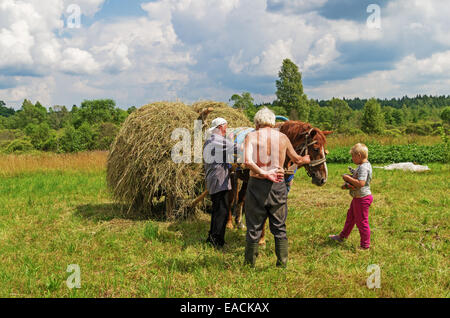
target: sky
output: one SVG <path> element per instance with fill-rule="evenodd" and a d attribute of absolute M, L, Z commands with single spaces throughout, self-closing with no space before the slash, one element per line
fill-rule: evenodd
<path fill-rule="evenodd" d="M 272 102 L 275 98 L 275 84 L 283 59 L 288 58 L 298 65 L 302 73 L 305 92 L 309 98 L 324 99 L 335 97 L 386 98 L 421 95 L 450 95 L 450 6 L 447 0 L 177 0 L 0 0 L 0 98 L 10 107 L 19 108 L 26 97 L 33 102 L 40 101 L 44 106 L 63 105 L 70 107 L 87 99 L 113 98 L 119 107 L 141 106 L 152 102 L 180 100 L 187 103 L 208 99 L 227 102 L 234 93 L 250 92 L 257 103 Z"/>

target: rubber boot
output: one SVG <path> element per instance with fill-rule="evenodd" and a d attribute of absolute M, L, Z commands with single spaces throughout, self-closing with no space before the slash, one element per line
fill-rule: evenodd
<path fill-rule="evenodd" d="M 246 265 L 250 265 L 251 267 L 255 267 L 256 259 L 258 255 L 258 250 L 259 244 L 257 243 L 251 243 L 247 242 L 246 244 L 245 253 L 245 259 L 244 264 Z"/>
<path fill-rule="evenodd" d="M 285 268 L 287 267 L 288 255 L 288 240 L 286 239 L 278 240 L 280 239 L 275 239 L 275 250 L 277 258 L 277 261 L 276 266 Z"/>

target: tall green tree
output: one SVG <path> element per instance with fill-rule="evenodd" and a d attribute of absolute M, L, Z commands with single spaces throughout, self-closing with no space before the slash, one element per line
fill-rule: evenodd
<path fill-rule="evenodd" d="M 243 92 L 242 94 L 243 95 L 235 94 L 230 98 L 230 102 L 233 102 L 233 108 L 239 109 L 243 110 L 247 117 L 252 121 L 257 111 L 257 109 L 254 104 L 254 100 L 250 93 L 248 92 Z"/>
<path fill-rule="evenodd" d="M 136 106 L 133 106 L 129 107 L 127 111 L 129 115 L 130 114 L 131 114 L 137 110 Z"/>
<path fill-rule="evenodd" d="M 42 150 L 46 141 L 47 141 L 50 136 L 51 132 L 50 125 L 46 122 L 44 122 L 40 124 L 29 123 L 24 129 L 24 131 L 28 137 L 29 137 L 31 142 L 35 149 L 37 149 Z"/>
<path fill-rule="evenodd" d="M 94 135 L 94 149 L 99 150 L 108 150 L 113 142 L 116 136 L 119 131 L 119 129 L 115 124 L 111 123 L 101 123 L 97 128 Z"/>
<path fill-rule="evenodd" d="M 277 92 L 276 93 L 277 99 L 274 105 L 284 107 L 291 120 L 297 120 L 308 121 L 309 111 L 309 106 L 307 97 L 303 90 L 302 76 L 297 65 L 289 59 L 284 59 L 279 75 L 279 80 L 276 81 Z"/>
<path fill-rule="evenodd" d="M 113 116 L 113 123 L 120 125 L 121 124 L 126 120 L 129 115 L 129 113 L 127 110 L 119 109 L 121 108 L 116 108 L 114 113 Z"/>
<path fill-rule="evenodd" d="M 405 120 L 405 116 L 404 112 L 400 109 L 394 109 L 392 112 L 393 124 L 400 126 L 404 124 Z"/>
<path fill-rule="evenodd" d="M 309 114 L 308 119 L 309 117 L 309 122 L 316 126 L 320 124 L 319 116 L 320 114 L 320 107 L 319 103 L 315 100 L 312 99 L 308 101 L 309 103 Z"/>
<path fill-rule="evenodd" d="M 48 119 L 49 124 L 51 128 L 57 130 L 62 128 L 66 125 L 65 124 L 69 122 L 71 118 L 71 114 L 67 109 L 65 106 L 61 106 L 57 105 L 49 108 Z"/>
<path fill-rule="evenodd" d="M 107 122 L 114 122 L 117 117 L 115 107 L 116 105 L 114 101 L 110 99 L 105 99 L 101 100 L 86 100 L 82 102 L 80 109 L 72 108 L 73 118 L 73 123 L 76 128 L 80 127 L 84 122 L 86 122 L 92 125 L 96 123 Z"/>
<path fill-rule="evenodd" d="M 25 128 L 29 124 L 34 124 L 38 125 L 44 122 L 46 122 L 47 118 L 47 109 L 38 102 L 34 106 L 30 100 L 25 99 L 20 110 L 16 112 L 13 119 L 15 127 L 11 128 L 17 128 L 21 129 Z"/>
<path fill-rule="evenodd" d="M 60 146 L 61 151 L 66 153 L 77 152 L 82 150 L 82 147 L 79 135 L 76 129 L 71 125 L 67 125 L 64 129 L 63 134 L 59 137 L 58 142 Z"/>
<path fill-rule="evenodd" d="M 395 123 L 395 119 L 393 116 L 394 108 L 393 108 L 389 106 L 384 106 L 386 107 L 382 107 L 382 110 L 384 115 L 385 123 L 388 125 L 394 125 Z"/>
<path fill-rule="evenodd" d="M 89 150 L 93 150 L 94 142 L 94 132 L 92 126 L 87 122 L 83 122 L 81 126 L 77 129 L 71 125 L 67 125 L 64 129 L 63 133 L 60 137 L 58 142 L 60 146 L 60 150 L 63 152 L 69 153 Z"/>
<path fill-rule="evenodd" d="M 332 98 L 332 99 L 329 104 L 329 106 L 333 109 L 334 113 L 332 125 L 333 130 L 334 129 L 341 129 L 347 126 L 350 118 L 352 114 L 352 109 L 351 109 L 346 101 L 336 98 Z"/>
<path fill-rule="evenodd" d="M 233 107 L 234 108 L 245 110 L 245 109 L 250 108 L 255 105 L 254 104 L 254 100 L 250 93 L 248 92 L 243 92 L 242 95 L 236 94 L 233 95 L 230 99 L 230 101 L 234 102 Z"/>
<path fill-rule="evenodd" d="M 332 108 L 328 106 L 324 107 L 320 107 L 320 109 L 318 117 L 319 123 L 319 127 L 326 130 L 333 129 L 333 123 L 332 125 L 333 120 L 334 112 Z"/>
<path fill-rule="evenodd" d="M 0 100 L 0 116 L 7 117 L 13 116 L 15 114 L 15 110 L 11 108 L 7 108 L 6 105 L 6 103 L 4 101 Z"/>
<path fill-rule="evenodd" d="M 379 134 L 383 133 L 385 124 L 384 120 L 384 116 L 380 105 L 375 98 L 371 98 L 373 99 L 368 100 L 363 109 L 362 124 L 362 129 L 365 133 L 372 134 Z"/>
<path fill-rule="evenodd" d="M 446 124 L 450 124 L 450 106 L 446 106 L 448 107 L 445 107 L 441 114 L 441 118 Z"/>

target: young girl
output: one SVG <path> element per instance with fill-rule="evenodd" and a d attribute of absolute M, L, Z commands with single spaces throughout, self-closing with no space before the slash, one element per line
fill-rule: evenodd
<path fill-rule="evenodd" d="M 372 179 L 372 167 L 368 159 L 368 149 L 366 145 L 359 143 L 352 147 L 351 152 L 353 162 L 359 167 L 354 171 L 352 176 L 348 175 L 343 175 L 343 179 L 347 183 L 341 188 L 346 189 L 350 189 L 350 194 L 353 198 L 347 214 L 347 217 L 343 231 L 338 235 L 330 235 L 329 237 L 333 240 L 341 242 L 348 237 L 356 224 L 359 230 L 361 239 L 360 244 L 360 249 L 368 250 L 370 246 L 370 229 L 368 219 L 369 208 L 373 201 L 373 197 L 370 190 L 370 183 Z"/>

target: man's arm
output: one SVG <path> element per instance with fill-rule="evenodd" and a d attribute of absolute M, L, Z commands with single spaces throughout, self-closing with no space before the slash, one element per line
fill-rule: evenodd
<path fill-rule="evenodd" d="M 295 151 L 289 139 L 286 135 L 284 135 L 285 141 L 286 147 L 287 145 L 286 151 L 288 156 L 296 165 L 300 167 L 300 166 L 308 164 L 312 161 L 310 161 L 310 157 L 311 156 L 307 155 L 303 157 L 299 156 Z"/>

